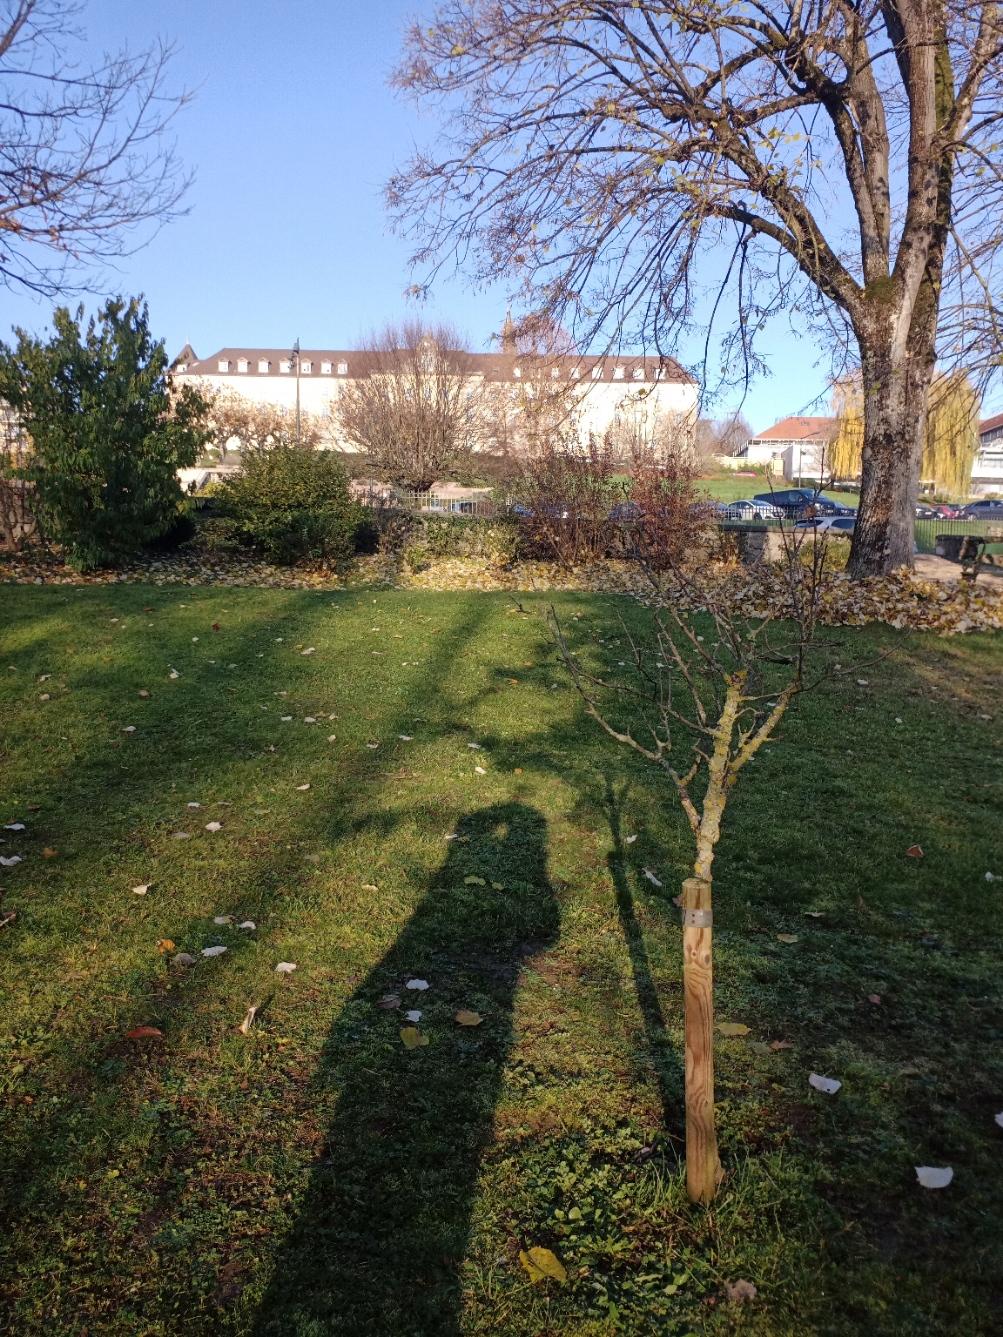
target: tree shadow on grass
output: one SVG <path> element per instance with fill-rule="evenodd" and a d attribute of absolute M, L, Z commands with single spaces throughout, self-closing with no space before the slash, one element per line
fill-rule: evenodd
<path fill-rule="evenodd" d="M 546 873 L 546 820 L 530 806 L 506 801 L 463 817 L 443 867 L 403 932 L 344 1007 L 334 1025 L 315 1080 L 318 1104 L 334 1098 L 334 1115 L 292 1228 L 277 1257 L 273 1277 L 253 1327 L 254 1334 L 295 1333 L 452 1334 L 459 1333 L 460 1267 L 466 1250 L 481 1153 L 489 1139 L 506 1059 L 512 1044 L 514 1000 L 522 964 L 556 940 L 560 913 Z M 400 1036 L 409 1009 L 421 1009 L 420 1031 L 428 1045 L 408 1050 Z M 454 1018 L 460 1008 L 482 1014 L 482 1024 L 463 1027 Z M 400 1009 L 380 1009 L 379 1000 L 386 994 L 400 995 Z M 406 989 L 410 979 L 427 980 L 428 990 Z"/>

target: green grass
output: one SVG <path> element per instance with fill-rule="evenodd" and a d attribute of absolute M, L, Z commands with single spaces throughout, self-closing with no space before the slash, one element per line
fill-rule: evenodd
<path fill-rule="evenodd" d="M 728 502 L 750 499 L 770 491 L 770 485 L 764 471 L 758 470 L 755 477 L 737 477 L 730 471 L 698 479 L 697 488 L 715 500 Z M 849 491 L 824 489 L 824 494 L 835 497 L 847 505 L 856 506 L 859 502 L 859 494 Z M 783 490 L 793 485 L 781 478 L 774 478 L 774 490 Z"/>
<path fill-rule="evenodd" d="M 848 633 L 847 656 L 892 648 L 895 655 L 804 700 L 735 792 L 716 868 L 716 987 L 719 1018 L 749 1024 L 749 1038 L 719 1042 L 717 1085 L 725 1183 L 712 1210 L 691 1209 L 683 1192 L 680 933 L 671 899 L 687 869 L 688 835 L 657 776 L 597 736 L 555 665 L 534 597 L 524 617 L 502 596 L 109 587 L 0 589 L 0 822 L 27 822 L 0 850 L 25 856 L 0 879 L 17 920 L 0 931 L 0 1329 L 21 1334 L 723 1334 L 990 1334 L 1001 1329 L 1003 1064 L 1000 976 L 1003 793 L 998 690 L 1003 644 L 986 636 L 944 641 L 875 630 Z M 615 603 L 570 594 L 558 600 L 573 634 L 615 629 Z M 519 1249 L 552 1247 L 568 1269 L 568 1284 L 530 1285 Z M 427 1048 L 404 1049 L 400 1013 L 375 1006 L 391 990 L 422 1011 Z M 955 1183 L 939 1194 L 916 1186 L 913 1166 L 952 1164 Z M 755 1283 L 759 1298 L 739 1308 L 723 1289 L 741 1278 Z M 164 938 L 199 959 L 185 971 L 157 951 Z M 834 1099 L 808 1089 L 811 1070 L 845 1083 Z M 212 923 L 219 914 L 256 922 L 255 932 Z M 484 1015 L 477 1029 L 453 1022 L 459 1007 Z M 249 1036 L 236 1028 L 253 1003 L 262 1008 Z M 157 1026 L 163 1039 L 126 1039 L 137 1025 Z M 411 976 L 429 981 L 427 993 L 402 990 Z"/>

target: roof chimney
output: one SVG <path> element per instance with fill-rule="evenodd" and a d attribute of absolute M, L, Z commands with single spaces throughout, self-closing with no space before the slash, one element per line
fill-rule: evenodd
<path fill-rule="evenodd" d="M 511 312 L 507 311 L 506 316 L 501 335 L 501 345 L 503 353 L 514 354 L 517 352 L 516 339 L 516 329 L 511 316 Z"/>

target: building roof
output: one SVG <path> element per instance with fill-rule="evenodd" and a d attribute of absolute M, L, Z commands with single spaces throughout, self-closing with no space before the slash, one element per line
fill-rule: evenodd
<path fill-rule="evenodd" d="M 980 435 L 982 435 L 1003 426 L 1003 413 L 1001 413 L 981 421 L 979 428 Z"/>
<path fill-rule="evenodd" d="M 780 420 L 751 439 L 757 441 L 790 441 L 823 442 L 830 440 L 836 427 L 837 419 L 830 417 L 791 416 Z"/>
<path fill-rule="evenodd" d="M 630 355 L 600 357 L 572 355 L 562 355 L 545 364 L 558 366 L 565 377 L 570 377 L 576 367 L 581 381 L 591 380 L 593 368 L 602 366 L 601 381 L 633 381 L 636 368 L 643 370 L 643 380 L 695 384 L 695 379 L 673 359 Z M 207 375 L 231 375 L 236 378 L 277 375 L 279 362 L 293 358 L 291 347 L 281 348 L 224 347 L 209 357 L 188 361 L 185 374 L 194 376 Z M 336 369 L 339 362 L 348 363 L 348 378 L 355 379 L 369 374 L 380 365 L 380 355 L 364 350 L 308 349 L 301 348 L 299 355 L 301 363 L 310 362 L 313 366 L 312 376 L 319 376 L 321 362 L 330 362 L 335 370 L 331 379 L 337 379 Z M 458 354 L 472 374 L 481 374 L 486 381 L 514 381 L 516 367 L 528 368 L 533 359 L 510 352 L 499 352 Z M 237 360 L 247 360 L 247 372 L 237 372 Z M 258 362 L 269 362 L 269 369 L 263 373 L 258 370 Z M 230 363 L 228 372 L 219 372 L 219 361 Z M 616 369 L 622 369 L 622 376 L 615 376 Z"/>

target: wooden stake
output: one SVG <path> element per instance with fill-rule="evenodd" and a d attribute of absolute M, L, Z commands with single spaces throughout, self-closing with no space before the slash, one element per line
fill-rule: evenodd
<path fill-rule="evenodd" d="M 714 1111 L 713 1043 L 712 901 L 710 880 L 695 877 L 685 880 L 682 889 L 684 973 L 685 1087 L 687 1190 L 691 1201 L 707 1204 L 713 1199 L 722 1175 L 717 1148 Z"/>

